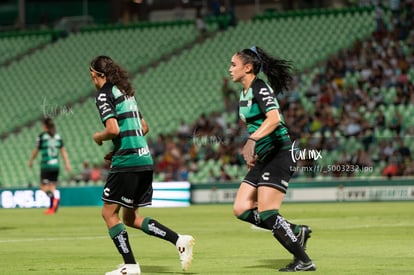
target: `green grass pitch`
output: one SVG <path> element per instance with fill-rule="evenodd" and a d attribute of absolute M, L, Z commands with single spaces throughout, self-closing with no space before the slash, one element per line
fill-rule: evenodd
<path fill-rule="evenodd" d="M 370 202 L 366 203 L 284 203 L 281 213 L 292 222 L 307 224 L 312 227 L 313 233 L 308 242 L 308 251 L 319 269 L 313 274 L 414 274 L 414 202 Z M 286 265 L 293 258 L 273 238 L 268 231 L 252 229 L 250 225 L 233 218 L 231 205 L 197 205 L 186 208 L 143 208 L 140 213 L 152 217 L 183 234 L 193 234 L 196 239 L 193 264 L 189 271 L 181 272 L 178 256 L 174 246 L 169 243 L 147 235 L 140 231 L 129 228 L 131 243 L 143 274 L 243 274 L 262 275 L 278 273 L 277 269 Z M 0 274 L 58 275 L 87 275 L 102 274 L 113 269 L 122 261 L 107 232 L 98 207 L 80 208 L 60 208 L 58 215 L 45 216 L 42 209 L 0 209 Z"/>

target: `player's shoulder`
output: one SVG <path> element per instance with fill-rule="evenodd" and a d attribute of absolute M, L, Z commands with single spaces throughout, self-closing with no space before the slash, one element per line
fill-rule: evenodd
<path fill-rule="evenodd" d="M 265 81 L 261 79 L 257 78 L 258 79 L 255 79 L 251 86 L 253 93 L 259 93 L 265 91 L 267 92 L 271 92 L 271 90 Z"/>
<path fill-rule="evenodd" d="M 99 90 L 95 96 L 95 102 L 97 106 L 110 102 L 114 100 L 113 98 L 112 89 L 113 85 L 108 85 L 108 83 L 107 83 Z"/>
<path fill-rule="evenodd" d="M 253 81 L 252 86 L 252 88 L 255 90 L 259 90 L 264 88 L 267 89 L 269 88 L 267 84 L 263 79 L 257 78 Z"/>

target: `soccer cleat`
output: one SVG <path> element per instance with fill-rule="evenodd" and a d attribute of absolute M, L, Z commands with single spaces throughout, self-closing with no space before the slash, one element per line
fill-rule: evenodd
<path fill-rule="evenodd" d="M 192 236 L 188 235 L 179 235 L 176 245 L 179 255 L 181 263 L 181 267 L 183 271 L 186 271 L 190 266 L 192 262 L 193 256 L 193 247 L 195 243 L 195 239 Z"/>
<path fill-rule="evenodd" d="M 105 275 L 140 275 L 141 273 L 139 264 L 138 263 L 136 264 L 122 264 L 115 270 L 105 273 Z"/>
<path fill-rule="evenodd" d="M 300 232 L 296 236 L 299 242 L 303 249 L 304 250 L 306 250 L 306 246 L 307 240 L 311 237 L 310 235 L 312 232 L 311 228 L 305 225 L 299 225 L 300 229 Z"/>
<path fill-rule="evenodd" d="M 47 209 L 44 213 L 46 215 L 51 215 L 55 214 L 55 211 L 51 208 Z"/>
<path fill-rule="evenodd" d="M 316 269 L 316 268 L 315 264 L 311 261 L 307 263 L 305 263 L 299 260 L 295 260 L 295 261 L 287 265 L 285 268 L 279 269 L 280 272 L 294 272 L 311 271 L 315 271 Z"/>
<path fill-rule="evenodd" d="M 54 213 L 56 213 L 58 209 L 60 203 L 60 199 L 58 199 L 54 198 L 53 201 L 51 209 L 53 209 Z"/>

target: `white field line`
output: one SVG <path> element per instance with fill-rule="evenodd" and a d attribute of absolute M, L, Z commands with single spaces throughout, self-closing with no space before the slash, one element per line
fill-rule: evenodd
<path fill-rule="evenodd" d="M 53 241 L 67 241 L 86 240 L 105 239 L 109 238 L 109 236 L 86 236 L 84 237 L 56 237 L 36 238 L 28 238 L 14 239 L 0 240 L 0 244 L 3 243 L 11 243 L 30 242 L 34 242 Z"/>

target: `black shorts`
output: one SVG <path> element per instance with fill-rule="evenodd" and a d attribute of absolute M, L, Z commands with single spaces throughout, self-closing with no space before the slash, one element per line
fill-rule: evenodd
<path fill-rule="evenodd" d="M 102 197 L 102 200 L 109 203 L 115 203 L 128 208 L 134 208 L 151 205 L 153 192 L 152 184 L 153 176 L 153 171 L 127 172 L 109 173 L 104 189 Z"/>
<path fill-rule="evenodd" d="M 59 170 L 57 170 L 41 169 L 40 176 L 40 181 L 42 185 L 52 184 L 56 184 L 58 179 L 59 174 Z"/>
<path fill-rule="evenodd" d="M 245 177 L 243 181 L 251 185 L 256 188 L 260 186 L 267 186 L 275 188 L 279 190 L 285 194 L 288 188 L 288 183 L 296 168 L 296 163 L 293 162 L 290 151 L 284 150 L 275 152 L 268 156 L 262 161 L 257 161 L 254 167 L 251 168 Z"/>

